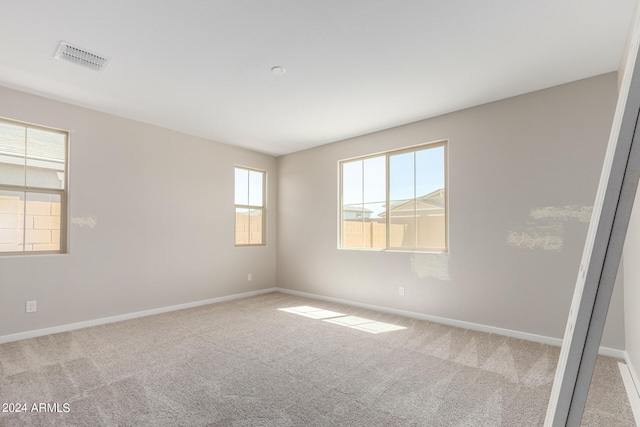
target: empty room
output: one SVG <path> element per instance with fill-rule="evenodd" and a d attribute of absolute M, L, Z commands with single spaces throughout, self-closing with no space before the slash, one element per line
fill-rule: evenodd
<path fill-rule="evenodd" d="M 598 225 L 598 196 L 619 111 L 630 91 L 637 49 L 636 0 L 472 1 L 147 0 L 115 1 L 4 1 L 0 22 L 0 419 L 0 426 L 556 426 L 552 389 L 563 377 L 561 349 L 571 328 L 572 304 L 592 229 Z M 630 220 L 601 338 L 595 343 L 593 375 L 574 392 L 586 398 L 565 425 L 635 426 L 640 418 L 640 208 L 636 206 Z"/>

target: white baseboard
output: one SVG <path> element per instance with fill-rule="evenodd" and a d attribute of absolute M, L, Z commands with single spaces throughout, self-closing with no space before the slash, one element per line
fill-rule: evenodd
<path fill-rule="evenodd" d="M 640 395 L 640 378 L 638 375 L 638 373 L 633 364 L 630 360 L 628 353 L 625 351 L 625 355 L 624 359 L 629 369 L 631 376 L 639 395 Z"/>
<path fill-rule="evenodd" d="M 554 338 L 468 322 L 397 309 L 363 303 L 281 288 L 276 287 L 192 302 L 97 319 L 47 328 L 0 336 L 0 344 L 57 333 L 66 332 L 83 328 L 117 322 L 147 316 L 205 305 L 249 297 L 276 291 L 308 298 L 333 302 L 356 307 L 439 323 L 462 328 L 501 335 L 557 346 L 561 346 L 563 340 Z M 599 354 L 625 360 L 631 368 L 631 372 L 636 375 L 624 351 L 600 346 Z M 637 376 L 633 376 L 634 381 L 639 384 Z"/>
<path fill-rule="evenodd" d="M 624 357 L 625 351 L 623 350 L 615 349 L 601 346 L 600 348 L 599 346 L 599 355 L 611 357 L 619 359 L 624 359 Z"/>
<path fill-rule="evenodd" d="M 260 290 L 203 300 L 153 309 L 119 315 L 64 325 L 12 334 L 8 335 L 0 336 L 0 344 L 15 341 L 69 331 L 116 322 L 173 311 L 211 304 L 243 298 L 249 297 L 276 291 L 276 287 Z"/>
<path fill-rule="evenodd" d="M 361 308 L 423 320 L 483 332 L 501 335 L 535 342 L 557 346 L 562 346 L 562 339 L 538 335 L 480 324 L 435 316 L 425 314 L 379 306 L 309 293 L 276 287 L 276 291 L 280 292 L 312 299 L 328 301 Z M 604 347 L 600 347 L 599 354 L 621 359 L 625 358 L 625 351 Z"/>
<path fill-rule="evenodd" d="M 636 425 L 640 425 L 640 396 L 638 388 L 639 384 L 637 374 L 629 360 L 628 355 L 625 358 L 626 364 L 619 362 L 618 365 L 633 414 L 635 419 Z"/>

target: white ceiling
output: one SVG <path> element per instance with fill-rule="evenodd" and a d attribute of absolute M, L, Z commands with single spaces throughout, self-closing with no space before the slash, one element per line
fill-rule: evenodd
<path fill-rule="evenodd" d="M 617 70 L 637 0 L 99 0 L 0 0 L 0 84 L 51 98 L 276 156 L 524 93 Z M 53 58 L 61 40 L 112 59 L 103 72 L 94 72 Z M 273 75 L 269 70 L 277 64 L 286 68 L 286 75 Z"/>

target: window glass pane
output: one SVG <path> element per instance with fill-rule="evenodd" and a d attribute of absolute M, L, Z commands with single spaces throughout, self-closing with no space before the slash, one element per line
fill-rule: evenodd
<path fill-rule="evenodd" d="M 389 193 L 390 201 L 407 201 L 415 197 L 414 178 L 414 152 L 409 152 L 400 154 L 389 156 Z"/>
<path fill-rule="evenodd" d="M 364 223 L 362 217 L 363 207 L 361 203 L 356 205 L 347 205 L 343 206 L 342 217 L 342 237 L 341 246 L 347 248 L 359 248 L 363 246 L 364 232 Z"/>
<path fill-rule="evenodd" d="M 397 151 L 340 163 L 342 204 L 341 209 L 341 227 L 340 246 L 348 248 L 386 248 L 409 251 L 418 249 L 439 251 L 446 250 L 447 230 L 446 217 L 445 160 L 446 144 L 432 144 L 401 151 Z"/>
<path fill-rule="evenodd" d="M 59 195 L 36 193 L 27 193 L 24 226 L 24 239 L 25 251 L 56 251 L 60 249 L 60 213 L 61 199 Z"/>
<path fill-rule="evenodd" d="M 362 180 L 363 170 L 363 160 L 342 163 L 342 199 L 343 205 L 349 205 L 361 203 L 363 202 L 363 184 Z"/>
<path fill-rule="evenodd" d="M 392 248 L 404 248 L 409 249 L 415 247 L 415 211 L 416 207 L 414 182 L 415 178 L 414 173 L 414 152 L 408 152 L 390 156 L 389 161 L 390 167 L 389 178 L 390 192 L 389 215 L 389 246 Z"/>
<path fill-rule="evenodd" d="M 442 209 L 442 214 L 430 214 L 422 212 L 419 212 L 416 220 L 418 229 L 417 236 L 418 241 L 416 245 L 420 248 L 437 249 L 442 249 L 446 247 L 446 231 L 444 209 Z"/>
<path fill-rule="evenodd" d="M 415 216 L 411 215 L 403 216 L 393 213 L 390 219 L 390 224 L 389 247 L 394 248 L 411 249 L 416 247 L 416 241 L 415 237 L 416 231 L 415 225 L 416 223 Z"/>
<path fill-rule="evenodd" d="M 437 249 L 446 247 L 445 202 L 445 194 L 444 190 L 445 184 L 445 170 L 444 146 L 421 150 L 416 153 L 416 175 L 417 197 L 416 219 L 417 233 L 417 248 Z"/>
<path fill-rule="evenodd" d="M 368 203 L 363 205 L 364 237 L 363 246 L 369 248 L 376 248 L 380 249 L 386 247 L 386 218 L 385 213 L 386 203 L 384 201 L 376 203 Z"/>
<path fill-rule="evenodd" d="M 266 177 L 266 173 L 262 171 L 258 171 L 237 167 L 235 170 L 235 241 L 235 245 L 260 245 L 265 244 L 264 227 L 264 209 L 265 201 L 264 186 Z M 249 207 L 261 207 L 252 209 Z"/>
<path fill-rule="evenodd" d="M 364 202 L 368 203 L 375 202 L 380 202 L 386 199 L 386 156 L 380 156 L 378 157 L 370 158 L 364 160 L 364 180 L 363 184 L 364 190 Z"/>
<path fill-rule="evenodd" d="M 25 127 L 0 122 L 0 184 L 16 185 L 25 186 Z"/>
<path fill-rule="evenodd" d="M 249 243 L 255 245 L 263 244 L 263 209 L 253 209 L 249 211 Z"/>
<path fill-rule="evenodd" d="M 249 171 L 249 205 L 254 206 L 263 206 L 263 183 L 264 173 L 256 171 Z"/>
<path fill-rule="evenodd" d="M 348 221 L 362 221 L 363 217 L 363 204 L 352 204 L 350 205 L 343 205 L 342 216 L 343 214 L 343 220 Z"/>
<path fill-rule="evenodd" d="M 342 227 L 342 247 L 384 248 L 386 245 L 386 229 L 385 206 L 384 202 L 375 203 L 348 205 L 343 206 L 342 217 L 343 222 Z"/>
<path fill-rule="evenodd" d="M 24 202 L 25 196 L 25 192 L 7 191 L 0 190 L 0 252 L 19 252 L 23 251 L 24 212 L 25 206 Z"/>
<path fill-rule="evenodd" d="M 383 201 L 374 203 L 365 203 L 363 206 L 363 218 L 368 221 L 385 222 L 386 220 L 386 203 L 383 199 Z"/>
<path fill-rule="evenodd" d="M 235 205 L 249 205 L 249 195 L 248 191 L 249 187 L 249 171 L 245 169 L 241 168 L 235 168 Z"/>
<path fill-rule="evenodd" d="M 416 197 L 421 197 L 437 190 L 443 189 L 445 185 L 444 158 L 444 147 L 443 146 L 422 150 L 416 152 Z"/>
<path fill-rule="evenodd" d="M 21 187 L 21 191 L 0 190 L 0 252 L 24 252 L 63 251 L 64 247 L 62 239 L 66 222 L 62 215 L 62 202 L 65 198 L 65 194 L 57 190 L 64 190 L 66 176 L 67 134 L 59 131 L 33 128 L 28 125 L 0 121 L 0 185 L 9 185 Z M 51 190 L 51 193 L 40 192 Z"/>
<path fill-rule="evenodd" d="M 27 146 L 26 151 L 27 172 L 26 176 L 28 186 L 32 186 L 44 188 L 60 189 L 64 189 L 64 182 L 66 142 L 66 138 L 64 134 L 37 129 L 27 128 Z"/>
<path fill-rule="evenodd" d="M 236 208 L 235 219 L 235 245 L 249 245 L 250 227 L 250 210 L 245 208 Z"/>

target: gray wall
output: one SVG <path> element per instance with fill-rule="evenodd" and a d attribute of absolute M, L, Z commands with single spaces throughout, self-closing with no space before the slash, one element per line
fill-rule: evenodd
<path fill-rule="evenodd" d="M 71 131 L 69 175 L 70 205 L 69 255 L 0 256 L 0 336 L 16 333 L 269 288 L 275 286 L 277 168 L 273 157 L 189 136 L 0 87 L 0 116 Z M 234 163 L 268 170 L 267 243 L 266 247 L 234 248 Z M 24 314 L 26 300 L 37 300 L 38 310 L 32 314 Z M 253 273 L 253 281 L 247 282 L 247 273 Z"/>
<path fill-rule="evenodd" d="M 616 73 L 605 75 L 481 106 L 423 121 L 284 156 L 278 159 L 279 170 L 277 284 L 281 288 L 562 339 L 588 225 L 589 209 L 593 204 L 617 97 Z M 348 250 L 337 249 L 338 229 L 338 160 L 441 139 L 449 139 L 449 188 L 450 254 L 444 255 Z M 624 350 L 622 288 L 620 283 L 616 288 L 602 345 Z M 398 296 L 398 286 L 405 286 L 405 297 Z"/>

